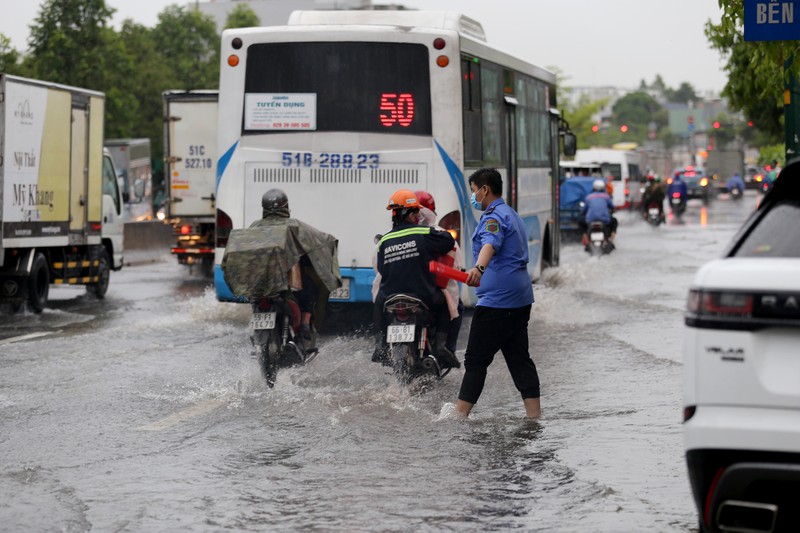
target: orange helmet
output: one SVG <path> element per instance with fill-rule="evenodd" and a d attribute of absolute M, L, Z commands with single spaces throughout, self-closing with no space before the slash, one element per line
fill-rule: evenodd
<path fill-rule="evenodd" d="M 415 191 L 414 194 L 418 200 L 421 206 L 427 208 L 435 214 L 436 213 L 435 202 L 434 198 L 430 193 L 426 191 L 421 190 L 419 191 Z"/>
<path fill-rule="evenodd" d="M 393 210 L 393 215 L 397 214 L 397 210 L 404 209 L 419 209 L 420 205 L 419 201 L 413 192 L 407 189 L 399 189 L 393 193 L 387 206 L 387 210 Z"/>

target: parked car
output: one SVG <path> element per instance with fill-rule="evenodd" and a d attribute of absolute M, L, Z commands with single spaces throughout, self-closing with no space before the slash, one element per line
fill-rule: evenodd
<path fill-rule="evenodd" d="M 704 204 L 708 204 L 714 193 L 714 186 L 711 179 L 705 174 L 704 170 L 693 166 L 688 166 L 675 172 L 680 172 L 681 178 L 687 183 L 687 193 L 688 199 L 697 198 L 702 200 Z"/>
<path fill-rule="evenodd" d="M 720 258 L 699 268 L 688 295 L 684 344 L 684 441 L 689 476 L 702 531 L 800 531 L 800 507 L 795 504 L 800 487 L 800 304 L 800 159 L 785 168 L 757 209 L 744 224 Z"/>

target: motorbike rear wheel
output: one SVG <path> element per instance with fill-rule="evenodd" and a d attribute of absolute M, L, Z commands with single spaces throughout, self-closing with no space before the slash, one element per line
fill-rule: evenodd
<path fill-rule="evenodd" d="M 278 363 L 278 359 L 280 352 L 279 347 L 278 334 L 277 330 L 273 329 L 266 335 L 266 341 L 258 343 L 258 360 L 262 375 L 265 379 L 267 384 L 270 388 L 274 387 L 277 377 Z"/>
<path fill-rule="evenodd" d="M 392 344 L 390 353 L 392 365 L 399 380 L 403 383 L 408 383 L 414 378 L 414 355 L 412 351 L 412 346 L 408 344 Z"/>

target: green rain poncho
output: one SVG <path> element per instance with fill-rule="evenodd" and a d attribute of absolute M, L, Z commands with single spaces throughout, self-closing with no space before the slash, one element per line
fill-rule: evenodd
<path fill-rule="evenodd" d="M 328 293 L 341 286 L 341 280 L 337 254 L 338 240 L 332 236 L 298 220 L 289 218 L 268 218 L 258 220 L 248 228 L 231 231 L 222 260 L 221 266 L 225 280 L 235 296 L 252 299 L 275 294 L 289 290 L 289 270 L 306 254 L 314 271 L 312 277 L 318 285 L 319 293 L 327 298 Z"/>

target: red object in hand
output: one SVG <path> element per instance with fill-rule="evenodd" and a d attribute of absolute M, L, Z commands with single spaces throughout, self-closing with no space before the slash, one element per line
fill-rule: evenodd
<path fill-rule="evenodd" d="M 431 260 L 429 263 L 429 269 L 432 273 L 445 276 L 461 282 L 466 283 L 468 275 L 467 273 L 462 271 L 445 265 L 436 261 Z"/>

